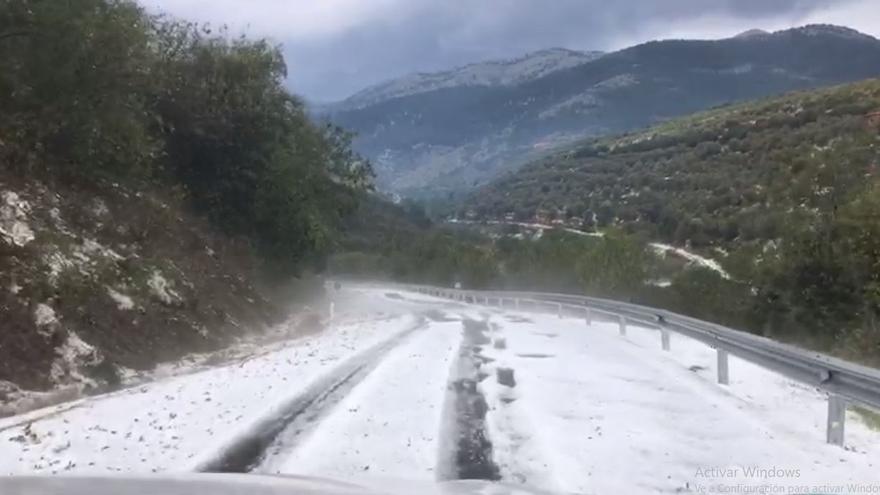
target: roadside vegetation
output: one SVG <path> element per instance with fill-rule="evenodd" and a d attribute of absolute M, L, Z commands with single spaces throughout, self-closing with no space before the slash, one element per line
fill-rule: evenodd
<path fill-rule="evenodd" d="M 234 37 L 220 29 L 149 14 L 132 0 L 0 0 L 0 245 L 0 415 L 21 410 L 15 403 L 44 405 L 57 399 L 47 395 L 34 402 L 30 391 L 64 389 L 63 397 L 107 389 L 165 362 L 196 353 L 216 351 L 244 338 L 284 338 L 265 332 L 303 306 L 315 287 L 295 277 L 322 269 L 326 257 L 342 236 L 342 223 L 371 187 L 371 166 L 350 150 L 351 135 L 333 126 L 319 126 L 309 121 L 302 102 L 285 88 L 286 67 L 279 48 L 263 40 Z M 296 323 L 284 327 L 296 334 Z"/>
<path fill-rule="evenodd" d="M 231 235 L 247 237 L 275 274 L 289 274 L 330 247 L 339 218 L 356 206 L 354 192 L 367 186 L 372 176 L 369 164 L 350 152 L 350 136 L 335 127 L 317 127 L 308 121 L 302 102 L 282 86 L 287 70 L 279 49 L 263 40 L 230 37 L 224 30 L 147 14 L 137 3 L 127 0 L 77 0 L 72 2 L 4 0 L 0 3 L 0 56 L 5 61 L 0 77 L 0 164 L 25 176 L 94 186 L 118 182 L 135 187 L 171 188 L 220 229 Z"/>

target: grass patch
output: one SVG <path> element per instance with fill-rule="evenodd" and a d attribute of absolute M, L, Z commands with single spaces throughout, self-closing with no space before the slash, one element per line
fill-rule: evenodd
<path fill-rule="evenodd" d="M 880 431 L 880 412 L 860 406 L 853 406 L 852 411 L 860 416 L 861 420 L 871 429 L 876 431 Z"/>

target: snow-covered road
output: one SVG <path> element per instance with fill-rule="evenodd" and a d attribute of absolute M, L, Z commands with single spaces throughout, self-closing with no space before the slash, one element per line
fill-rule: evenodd
<path fill-rule="evenodd" d="M 186 471 L 208 464 L 239 438 L 251 435 L 254 426 L 264 419 L 274 417 L 285 404 L 336 373 L 338 369 L 358 356 L 418 325 L 415 304 L 387 299 L 382 292 L 370 293 L 344 300 L 352 307 L 337 310 L 339 323 L 321 334 L 286 343 L 277 349 L 233 364 L 160 381 L 100 397 L 79 401 L 0 420 L 0 473 L 68 473 Z"/>
<path fill-rule="evenodd" d="M 321 334 L 286 343 L 241 362 L 157 382 L 137 388 L 0 420 L 0 474 L 184 471 L 210 469 L 313 475 L 342 479 L 373 477 L 421 480 L 482 476 L 563 492 L 618 493 L 744 492 L 750 487 L 778 487 L 782 492 L 831 491 L 834 486 L 880 488 L 880 436 L 852 413 L 847 421 L 846 450 L 823 443 L 826 401 L 821 393 L 739 360 L 731 358 L 729 387 L 714 383 L 715 351 L 685 338 L 673 338 L 671 352 L 662 352 L 656 331 L 630 327 L 626 337 L 619 337 L 617 324 L 540 314 L 481 308 L 398 291 L 363 287 L 347 289 L 336 295 L 336 323 Z"/>
<path fill-rule="evenodd" d="M 339 479 L 345 479 L 369 473 L 401 479 L 434 480 L 439 448 L 439 434 L 448 375 L 461 341 L 461 321 L 455 320 L 448 322 L 432 322 L 428 331 L 420 332 L 391 354 L 320 423 L 316 432 L 287 452 L 281 444 L 280 454 L 270 458 L 258 468 L 258 472 L 314 475 Z"/>
<path fill-rule="evenodd" d="M 674 493 L 711 485 L 729 487 L 774 484 L 787 488 L 802 484 L 880 482 L 880 437 L 853 417 L 848 431 L 849 451 L 823 443 L 826 402 L 822 394 L 739 360 L 731 360 L 731 387 L 717 385 L 714 381 L 715 351 L 683 337 L 672 342 L 672 352 L 662 352 L 657 331 L 630 327 L 626 337 L 619 337 L 617 323 L 595 323 L 589 329 L 583 321 L 528 315 L 526 322 L 509 318 L 495 329 L 493 337 L 506 339 L 506 349 L 488 349 L 495 366 L 514 369 L 516 386 L 512 389 L 487 381 L 487 398 L 494 409 L 492 439 L 499 445 L 510 445 L 495 453 L 505 477 L 515 479 L 538 478 L 540 485 L 567 492 L 588 493 L 613 493 L 620 490 L 622 480 L 630 493 Z M 750 469 L 799 470 L 799 474 L 779 477 L 773 473 L 751 474 Z M 706 475 L 712 468 L 730 470 L 724 476 Z"/>

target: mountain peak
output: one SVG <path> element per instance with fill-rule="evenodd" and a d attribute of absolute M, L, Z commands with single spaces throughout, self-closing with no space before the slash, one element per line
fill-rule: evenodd
<path fill-rule="evenodd" d="M 812 24 L 779 32 L 783 33 L 790 32 L 798 33 L 810 36 L 835 36 L 850 39 L 855 39 L 876 40 L 876 38 L 856 30 L 848 27 L 830 24 Z"/>
<path fill-rule="evenodd" d="M 750 29 L 739 34 L 733 37 L 739 39 L 743 39 L 759 37 L 766 36 L 770 35 L 770 33 L 764 30 L 760 29 Z"/>
<path fill-rule="evenodd" d="M 742 32 L 731 39 L 747 40 L 792 35 L 795 34 L 814 37 L 835 37 L 853 40 L 871 40 L 876 41 L 876 38 L 853 29 L 843 26 L 828 24 L 811 24 L 777 31 L 771 33 L 761 29 L 752 29 Z"/>
<path fill-rule="evenodd" d="M 562 47 L 551 47 L 528 53 L 520 57 L 507 60 L 509 62 L 542 56 L 551 55 L 567 55 L 578 56 L 587 53 L 592 53 L 590 52 L 584 52 Z M 500 62 L 504 64 L 504 61 Z"/>

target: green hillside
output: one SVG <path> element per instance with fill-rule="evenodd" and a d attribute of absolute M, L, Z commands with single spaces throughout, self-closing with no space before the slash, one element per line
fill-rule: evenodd
<path fill-rule="evenodd" d="M 700 248 L 733 246 L 779 238 L 792 217 L 810 217 L 836 207 L 876 176 L 878 124 L 872 124 L 869 114 L 880 109 L 880 81 L 871 81 L 813 92 L 795 93 L 782 98 L 712 110 L 643 131 L 612 138 L 588 141 L 502 178 L 473 195 L 460 212 L 473 209 L 482 217 L 499 217 L 513 211 L 518 219 L 527 220 L 540 210 L 582 220 L 587 229 L 621 225 L 630 231 L 644 232 L 652 238 Z"/>
<path fill-rule="evenodd" d="M 619 230 L 639 238 L 685 246 L 718 260 L 734 280 L 725 282 L 706 276 L 672 281 L 674 285 L 643 300 L 709 318 L 729 313 L 738 326 L 849 355 L 880 355 L 880 331 L 876 324 L 880 309 L 880 182 L 877 165 L 880 160 L 880 80 L 869 81 L 817 91 L 795 93 L 779 98 L 715 109 L 638 132 L 612 138 L 585 141 L 568 150 L 529 165 L 479 190 L 457 212 L 496 219 L 511 213 L 520 220 L 561 216 L 587 230 Z M 672 293 L 679 299 L 674 305 L 662 302 Z"/>

